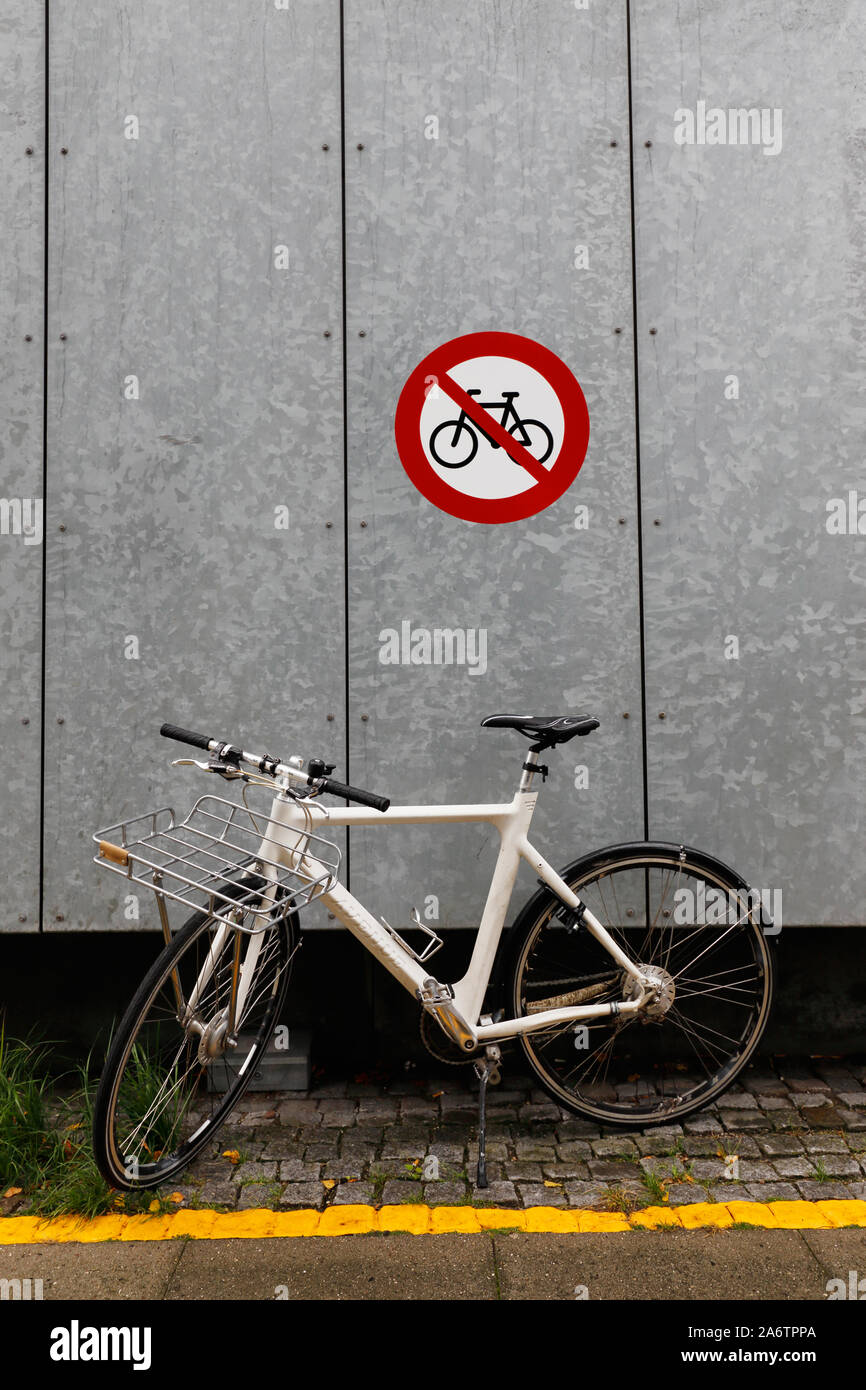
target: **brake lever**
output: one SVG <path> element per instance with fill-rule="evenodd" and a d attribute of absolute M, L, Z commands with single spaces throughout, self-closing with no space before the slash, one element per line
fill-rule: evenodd
<path fill-rule="evenodd" d="M 171 766 L 189 766 L 193 765 L 203 771 L 215 773 L 222 776 L 225 780 L 235 780 L 240 778 L 246 781 L 250 780 L 247 775 L 233 763 L 217 762 L 212 761 L 207 763 L 193 759 L 179 759 L 171 761 Z"/>

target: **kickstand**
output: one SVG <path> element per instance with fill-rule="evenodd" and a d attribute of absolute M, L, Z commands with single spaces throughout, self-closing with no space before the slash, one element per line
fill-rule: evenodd
<path fill-rule="evenodd" d="M 486 1157 L 486 1093 L 488 1083 L 496 1084 L 500 1081 L 499 1066 L 501 1055 L 499 1046 L 489 1045 L 485 1050 L 486 1056 L 474 1064 L 474 1069 L 479 1079 L 479 1141 L 477 1171 L 477 1188 L 486 1189 L 489 1185 L 487 1176 Z"/>

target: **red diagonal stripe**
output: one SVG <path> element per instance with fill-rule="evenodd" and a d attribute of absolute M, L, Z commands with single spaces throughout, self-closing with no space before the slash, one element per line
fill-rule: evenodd
<path fill-rule="evenodd" d="M 444 380 L 440 379 L 439 384 L 449 397 L 475 424 L 481 428 L 505 450 L 509 458 L 530 473 L 536 482 L 546 481 L 549 472 L 526 448 L 503 428 L 501 424 L 458 384 L 450 374 L 446 373 Z"/>

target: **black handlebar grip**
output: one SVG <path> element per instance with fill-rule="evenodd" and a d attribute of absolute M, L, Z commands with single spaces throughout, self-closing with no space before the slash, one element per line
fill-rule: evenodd
<path fill-rule="evenodd" d="M 326 777 L 321 780 L 321 788 L 324 792 L 362 804 L 381 812 L 388 811 L 391 800 L 347 785 Z"/>
<path fill-rule="evenodd" d="M 210 742 L 214 741 L 209 737 L 165 722 L 160 729 L 161 736 L 200 748 L 208 752 Z"/>

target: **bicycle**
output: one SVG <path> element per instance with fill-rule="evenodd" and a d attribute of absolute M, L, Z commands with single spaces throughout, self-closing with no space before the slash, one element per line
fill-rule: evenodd
<path fill-rule="evenodd" d="M 582 856 L 557 873 L 527 838 L 537 799 L 536 777 L 548 778 L 538 754 L 599 728 L 595 717 L 498 715 L 482 720 L 482 727 L 514 730 L 531 740 L 514 797 L 504 804 L 391 806 L 389 799 L 334 781 L 324 760 L 252 754 L 221 740 L 163 724 L 161 734 L 209 752 L 209 761 L 175 760 L 243 785 L 243 803 L 206 794 L 181 823 L 167 807 L 96 833 L 95 862 L 155 892 L 166 944 L 127 1008 L 109 1051 L 94 1107 L 94 1146 L 99 1169 L 111 1185 L 126 1190 L 159 1186 L 181 1172 L 214 1136 L 242 1095 L 278 1022 L 300 933 L 299 913 L 319 900 L 419 1002 L 424 1041 L 439 1060 L 473 1062 L 479 1079 L 479 1186 L 486 1186 L 486 1085 L 498 1081 L 504 1041 L 516 1039 L 541 1086 L 566 1110 L 607 1125 L 649 1126 L 679 1120 L 716 1098 L 732 1083 L 754 1053 L 767 1021 L 773 993 L 772 922 L 743 879 L 715 857 L 692 848 L 663 842 L 627 842 Z M 318 833 L 323 826 L 487 823 L 499 830 L 499 851 L 466 974 L 454 984 L 437 980 L 428 965 L 443 941 L 415 912 L 413 926 L 425 934 L 417 950 L 383 919 L 378 921 L 339 881 L 340 851 Z M 530 864 L 540 885 L 503 940 L 504 925 L 519 863 Z M 172 936 L 165 899 L 194 907 L 194 915 Z M 267 813 L 248 806 L 252 786 L 273 793 Z M 319 803 L 325 793 L 358 805 L 333 808 Z M 236 1060 L 242 1028 L 248 1045 L 242 1062 Z M 712 898 L 724 911 L 694 911 Z"/>
<path fill-rule="evenodd" d="M 435 461 L 445 468 L 456 469 L 465 467 L 476 457 L 479 432 L 495 450 L 501 447 L 482 427 L 468 418 L 462 409 L 458 418 L 442 422 L 432 431 L 428 446 Z M 539 419 L 521 419 L 512 401 L 521 393 L 517 391 L 503 391 L 503 399 L 499 401 L 477 402 L 485 410 L 501 409 L 500 423 L 523 447 L 532 452 L 533 437 L 530 429 L 540 436 L 537 446 L 543 444 L 543 451 L 535 455 L 539 463 L 545 463 L 553 449 L 553 437 L 549 429 Z M 442 436 L 440 447 L 444 449 L 446 443 L 451 450 L 456 450 L 464 430 L 468 438 L 466 457 L 452 458 L 443 457 L 436 451 L 436 439 Z M 467 394 L 474 397 L 480 395 L 480 388 L 469 389 Z M 450 441 L 446 441 L 442 432 L 448 430 L 453 431 Z M 513 416 L 513 424 L 506 424 Z"/>

